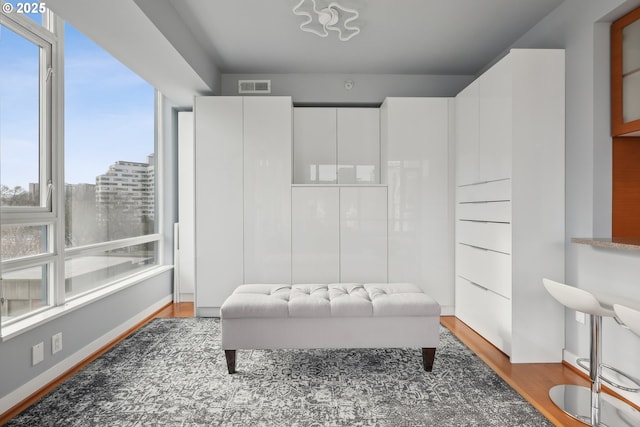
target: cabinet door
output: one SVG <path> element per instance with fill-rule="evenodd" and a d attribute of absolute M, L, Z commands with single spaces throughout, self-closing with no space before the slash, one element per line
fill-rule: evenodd
<path fill-rule="evenodd" d="M 449 114 L 450 100 L 445 98 L 388 98 L 383 106 L 385 111 L 384 146 L 385 165 L 388 188 L 389 246 L 389 282 L 413 282 L 444 306 L 453 306 L 453 239 L 453 176 L 450 177 L 449 156 Z"/>
<path fill-rule="evenodd" d="M 478 79 L 479 83 L 479 171 L 480 181 L 489 181 L 507 178 L 511 178 L 512 130 L 512 86 L 511 57 L 507 56 L 493 66 Z"/>
<path fill-rule="evenodd" d="M 335 108 L 311 108 L 302 107 L 294 108 L 293 129 L 293 158 L 294 164 L 293 183 L 300 184 L 337 183 L 336 161 L 337 152 L 336 139 L 337 125 Z"/>
<path fill-rule="evenodd" d="M 196 97 L 194 109 L 195 119 L 195 213 L 196 247 L 196 315 L 217 315 L 215 312 L 205 312 L 201 309 L 218 309 L 229 294 L 244 281 L 243 272 L 243 110 L 241 97 Z"/>
<path fill-rule="evenodd" d="M 479 105 L 478 82 L 477 79 L 456 96 L 455 100 L 456 158 L 456 173 L 458 186 L 476 183 L 479 181 Z"/>
<path fill-rule="evenodd" d="M 456 270 L 458 275 L 464 277 L 470 281 L 490 290 L 507 298 L 511 298 L 512 292 L 512 274 L 511 255 L 506 254 L 463 244 L 459 244 L 457 249 Z"/>
<path fill-rule="evenodd" d="M 387 282 L 387 187 L 341 187 L 340 192 L 340 282 Z"/>
<path fill-rule="evenodd" d="M 179 231 L 178 236 L 179 242 L 178 261 L 179 268 L 176 269 L 179 275 L 178 280 L 179 294 L 177 298 L 181 299 L 181 295 L 186 294 L 192 298 L 195 290 L 195 239 L 194 214 L 194 190 L 195 186 L 194 181 L 194 112 L 178 112 L 178 189 L 179 200 L 178 205 Z"/>
<path fill-rule="evenodd" d="M 340 266 L 339 251 L 339 189 L 335 187 L 317 187 L 292 187 L 292 283 L 334 283 L 340 280 L 339 270 Z"/>
<path fill-rule="evenodd" d="M 378 108 L 337 108 L 337 151 L 338 183 L 347 184 L 380 183 L 380 116 Z"/>
<path fill-rule="evenodd" d="M 478 286 L 459 276 L 456 279 L 456 304 L 455 313 L 457 317 L 505 353 L 511 355 L 512 346 L 511 305 L 510 300 L 487 289 Z"/>
<path fill-rule="evenodd" d="M 291 123 L 292 114 L 291 97 L 244 97 L 244 274 L 246 283 L 290 283 L 291 275 Z"/>

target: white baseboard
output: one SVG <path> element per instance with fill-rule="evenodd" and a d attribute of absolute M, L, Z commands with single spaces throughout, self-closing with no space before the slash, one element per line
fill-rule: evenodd
<path fill-rule="evenodd" d="M 172 295 L 168 295 L 148 308 L 92 342 L 75 353 L 66 358 L 44 372 L 0 399 L 0 414 L 3 414 L 32 395 L 45 387 L 92 355 L 130 329 L 166 305 L 173 301 Z"/>
<path fill-rule="evenodd" d="M 455 307 L 453 306 L 442 306 L 441 309 L 441 315 L 444 316 L 454 316 L 455 314 Z"/>
<path fill-rule="evenodd" d="M 569 364 L 581 372 L 583 372 L 588 379 L 589 375 L 588 371 L 577 364 L 577 359 L 580 358 L 568 350 L 564 349 L 563 352 L 563 359 Z M 640 407 L 640 397 L 638 393 L 634 393 L 618 389 L 605 384 L 609 388 L 621 396 L 627 399 L 631 402 Z"/>
<path fill-rule="evenodd" d="M 194 293 L 180 293 L 178 302 L 193 302 L 195 301 L 194 297 Z"/>
<path fill-rule="evenodd" d="M 198 317 L 220 317 L 220 307 L 195 307 L 195 316 Z"/>

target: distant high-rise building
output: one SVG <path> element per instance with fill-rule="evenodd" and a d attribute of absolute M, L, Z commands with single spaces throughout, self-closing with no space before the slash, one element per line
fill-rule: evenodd
<path fill-rule="evenodd" d="M 119 161 L 109 167 L 108 172 L 96 177 L 96 202 L 99 221 L 109 221 L 109 216 L 114 210 L 129 217 L 150 220 L 154 219 L 155 209 L 154 189 L 155 183 L 155 168 L 154 155 L 149 155 L 147 163 Z"/>

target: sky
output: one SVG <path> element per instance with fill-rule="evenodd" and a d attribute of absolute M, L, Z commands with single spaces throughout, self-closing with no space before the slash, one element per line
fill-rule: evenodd
<path fill-rule="evenodd" d="M 65 27 L 65 142 L 65 182 L 73 184 L 82 183 L 95 183 L 95 177 L 107 172 L 109 166 L 119 160 L 145 162 L 154 149 L 154 88 L 147 83 L 67 23 Z M 0 181 L 1 185 L 28 187 L 29 182 L 37 182 L 38 124 L 36 118 L 38 99 L 37 81 L 38 57 L 38 48 L 4 27 L 0 27 Z"/>

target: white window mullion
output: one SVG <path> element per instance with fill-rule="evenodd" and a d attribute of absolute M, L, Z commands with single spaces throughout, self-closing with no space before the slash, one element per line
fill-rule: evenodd
<path fill-rule="evenodd" d="M 161 234 L 150 234 L 141 236 L 93 244 L 79 247 L 69 248 L 65 249 L 65 257 L 71 257 L 81 255 L 86 255 L 108 251 L 156 241 L 161 241 Z"/>
<path fill-rule="evenodd" d="M 65 205 L 64 154 L 64 20 L 49 11 L 45 15 L 46 26 L 56 35 L 57 42 L 52 46 L 52 63 L 53 73 L 51 77 L 52 84 L 51 93 L 52 98 L 51 121 L 52 193 L 51 197 L 53 211 L 57 219 L 56 225 L 53 229 L 52 242 L 56 256 L 53 269 L 51 273 L 54 285 L 52 295 L 53 299 L 52 304 L 56 306 L 65 304 Z"/>

